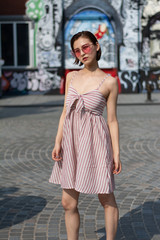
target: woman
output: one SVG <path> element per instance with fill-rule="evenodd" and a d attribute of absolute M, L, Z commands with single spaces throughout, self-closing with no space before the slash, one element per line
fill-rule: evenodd
<path fill-rule="evenodd" d="M 66 82 L 64 107 L 60 119 L 57 134 L 55 141 L 55 145 L 52 152 L 52 158 L 55 162 L 49 182 L 60 184 L 63 190 L 62 195 L 62 205 L 65 211 L 65 219 L 67 234 L 69 240 L 77 240 L 79 231 L 80 222 L 80 218 L 77 206 L 80 192 L 91 194 L 97 194 L 100 202 L 104 208 L 105 214 L 105 224 L 107 236 L 107 240 L 114 240 L 116 235 L 118 220 L 118 210 L 114 195 L 114 174 L 118 175 L 121 171 L 121 164 L 119 156 L 119 134 L 118 123 L 116 115 L 116 106 L 118 91 L 118 87 L 116 79 L 105 73 L 99 68 L 98 64 L 101 54 L 100 46 L 95 36 L 90 31 L 83 31 L 74 35 L 71 40 L 71 44 L 72 52 L 75 57 L 75 64 L 85 65 L 82 70 L 71 72 L 67 74 Z M 107 108 L 107 124 L 102 115 L 105 105 Z"/>

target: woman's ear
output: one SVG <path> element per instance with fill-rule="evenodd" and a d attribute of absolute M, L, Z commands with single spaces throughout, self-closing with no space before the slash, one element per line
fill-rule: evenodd
<path fill-rule="evenodd" d="M 100 47 L 99 43 L 97 41 L 96 43 L 97 47 L 97 51 L 99 51 Z"/>

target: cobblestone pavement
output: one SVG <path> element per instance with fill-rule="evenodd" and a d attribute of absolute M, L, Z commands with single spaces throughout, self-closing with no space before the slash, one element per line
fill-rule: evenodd
<path fill-rule="evenodd" d="M 13 108 L 1 108 L 0 109 L 0 174 L 1 178 L 0 185 L 0 240 L 22 240 L 62 240 L 67 239 L 64 218 L 64 212 L 61 205 L 61 187 L 47 182 L 52 170 L 53 162 L 51 159 L 51 152 L 54 144 L 54 140 L 57 130 L 58 123 L 62 108 L 61 107 Z M 123 165 L 123 172 L 118 176 L 116 176 L 116 189 L 115 193 L 120 213 L 120 218 L 116 240 L 160 240 L 160 129 L 160 107 L 155 105 L 149 106 L 143 106 L 118 106 L 118 116 L 120 128 L 120 136 L 121 158 Z M 80 240 L 88 240 L 105 239 L 104 216 L 103 209 L 100 204 L 96 195 L 92 195 L 80 194 L 79 207 L 81 219 L 80 236 Z M 104 116 L 106 119 L 106 112 Z"/>

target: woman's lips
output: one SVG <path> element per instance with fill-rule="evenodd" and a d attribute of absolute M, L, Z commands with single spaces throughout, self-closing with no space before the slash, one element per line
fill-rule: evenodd
<path fill-rule="evenodd" d="M 89 58 L 87 57 L 85 57 L 84 56 L 83 61 L 85 61 Z"/>

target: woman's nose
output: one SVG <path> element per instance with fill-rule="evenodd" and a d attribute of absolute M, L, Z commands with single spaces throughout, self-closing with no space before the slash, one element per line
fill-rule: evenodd
<path fill-rule="evenodd" d="M 85 54 L 81 48 L 80 51 L 81 56 Z"/>

